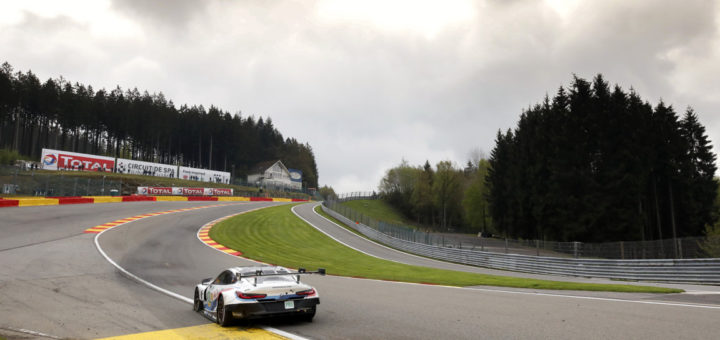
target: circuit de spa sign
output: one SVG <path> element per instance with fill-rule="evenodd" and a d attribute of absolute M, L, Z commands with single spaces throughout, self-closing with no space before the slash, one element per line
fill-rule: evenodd
<path fill-rule="evenodd" d="M 177 166 L 173 165 L 168 165 L 156 163 L 118 158 L 117 161 L 117 173 L 126 174 L 131 174 L 151 176 L 161 177 L 176 178 L 177 176 Z"/>

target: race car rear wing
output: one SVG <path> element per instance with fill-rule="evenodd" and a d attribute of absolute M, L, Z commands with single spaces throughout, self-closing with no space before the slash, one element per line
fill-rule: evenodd
<path fill-rule="evenodd" d="M 257 277 L 276 276 L 296 276 L 296 282 L 299 283 L 300 281 L 300 275 L 318 274 L 323 276 L 327 274 L 324 268 L 318 268 L 318 270 L 314 272 L 309 272 L 304 268 L 299 268 L 297 272 L 279 273 L 265 273 L 264 274 L 262 270 L 258 270 L 254 273 L 242 274 L 238 274 L 238 278 L 244 278 L 253 277 L 255 278 L 254 283 L 255 287 L 257 284 Z"/>

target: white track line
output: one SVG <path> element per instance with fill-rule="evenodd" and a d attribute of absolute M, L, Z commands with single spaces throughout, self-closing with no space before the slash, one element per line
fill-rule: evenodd
<path fill-rule="evenodd" d="M 159 292 L 187 303 L 189 304 L 193 304 L 193 299 L 191 299 L 151 283 L 131 273 L 119 265 L 108 256 L 101 248 L 98 241 L 100 236 L 107 231 L 121 226 L 119 225 L 105 230 L 95 235 L 94 241 L 96 248 L 105 259 L 124 274 L 136 281 L 146 286 Z M 293 340 L 305 340 L 306 338 L 274 328 L 265 326 L 259 328 L 261 328 L 265 330 Z M 129 221 L 121 225 L 123 226 L 135 221 Z M 262 207 L 250 210 L 253 211 L 268 207 Z M 147 217 L 152 219 L 153 216 Z M 163 215 L 155 215 L 159 217 Z M 250 211 L 246 211 L 245 213 Z"/>
<path fill-rule="evenodd" d="M 13 332 L 20 333 L 43 337 L 54 339 L 63 339 L 63 338 L 55 336 L 40 332 L 25 329 L 21 328 L 5 327 L 0 327 L 0 329 L 8 330 Z"/>
<path fill-rule="evenodd" d="M 294 209 L 298 206 L 294 206 L 291 210 L 296 216 L 302 220 L 315 229 L 324 234 L 335 241 L 347 247 L 369 256 L 388 261 L 405 264 L 409 264 L 403 262 L 387 259 L 371 254 L 347 244 L 332 236 L 326 232 L 314 225 L 303 217 L 298 214 Z M 349 233 L 359 237 L 358 235 L 354 234 L 346 229 L 338 226 Z M 336 225 L 338 224 L 332 223 Z M 313 210 L 314 213 L 314 207 Z M 390 249 L 392 248 L 387 248 Z"/>
<path fill-rule="evenodd" d="M 436 262 L 444 264 L 451 264 L 468 267 L 474 267 L 472 266 L 456 263 L 448 262 L 418 255 L 392 248 L 368 238 L 361 236 L 356 234 L 344 227 L 339 225 L 333 221 L 328 219 L 324 216 L 320 215 L 313 207 L 312 212 L 316 215 L 331 223 L 339 228 L 352 235 L 366 241 L 387 249 L 404 255 L 413 257 L 424 260 Z M 393 261 L 398 263 L 409 264 L 408 263 L 397 261 Z M 322 203 L 319 203 L 314 206 L 318 206 Z M 317 227 L 313 226 L 314 227 L 319 230 Z M 376 257 L 378 256 L 370 255 Z"/>
<path fill-rule="evenodd" d="M 707 309 L 720 310 L 720 306 L 712 305 L 690 304 L 654 301 L 634 300 L 629 300 L 613 298 L 606 298 L 586 296 L 578 296 L 559 294 L 531 292 L 512 291 L 480 288 L 474 288 L 439 285 L 430 285 L 415 283 L 402 282 L 368 279 L 363 278 L 362 280 L 368 280 L 385 282 L 393 284 L 405 284 L 457 289 L 509 294 L 526 295 L 579 299 L 601 301 L 620 302 L 655 305 L 696 308 Z M 339 241 L 318 228 L 295 212 L 293 207 L 293 213 L 307 223 L 340 243 L 347 246 L 346 244 Z M 324 219 L 340 228 L 357 237 L 361 237 L 353 233 L 334 222 L 315 212 L 313 206 L 313 212 Z M 418 257 L 417 255 L 409 254 L 383 245 L 369 240 L 368 241 L 392 250 L 405 254 Z M 352 247 L 348 246 L 363 253 L 367 253 Z M 356 280 L 360 278 L 348 278 Z M 378 256 L 370 255 L 379 258 Z M 434 261 L 443 262 L 438 260 Z M 424 259 L 428 258 L 420 257 Z"/>

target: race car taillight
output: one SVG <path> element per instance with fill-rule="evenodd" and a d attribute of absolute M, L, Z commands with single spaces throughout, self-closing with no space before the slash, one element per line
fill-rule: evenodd
<path fill-rule="evenodd" d="M 311 288 L 311 289 L 296 292 L 297 295 L 308 296 L 314 295 L 315 294 L 315 290 Z"/>
<path fill-rule="evenodd" d="M 255 299 L 264 298 L 268 295 L 264 294 L 252 294 L 254 293 L 245 294 L 239 291 L 236 291 L 236 294 L 239 298 L 244 299 Z"/>

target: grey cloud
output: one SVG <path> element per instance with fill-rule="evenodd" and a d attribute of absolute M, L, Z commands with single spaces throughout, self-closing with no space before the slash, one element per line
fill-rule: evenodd
<path fill-rule="evenodd" d="M 120 12 L 132 17 L 147 20 L 153 24 L 177 27 L 183 27 L 194 17 L 203 15 L 207 8 L 214 0 L 184 0 L 162 1 L 128 0 L 112 0 L 112 6 Z"/>
<path fill-rule="evenodd" d="M 230 112 L 243 111 L 243 115 L 270 116 L 283 135 L 311 143 L 315 151 L 322 184 L 335 185 L 338 191 L 374 190 L 386 168 L 405 158 L 413 164 L 450 159 L 462 164 L 475 146 L 489 153 L 498 129 L 513 128 L 522 110 L 570 83 L 573 73 L 588 79 L 599 73 L 626 89 L 634 87 L 643 98 L 655 103 L 661 98 L 682 112 L 688 104 L 695 108 L 713 140 L 720 138 L 720 119 L 713 114 L 719 103 L 714 100 L 719 83 L 700 82 L 718 56 L 717 2 L 683 1 L 582 2 L 567 20 L 537 1 L 491 1 L 477 7 L 474 21 L 448 27 L 431 38 L 409 31 L 385 31 L 362 22 L 329 22 L 318 19 L 313 2 L 299 1 L 189 1 L 175 2 L 115 1 L 112 7 L 124 16 L 136 20 L 143 28 L 143 37 L 133 40 L 94 39 L 70 21 L 46 28 L 27 24 L 0 32 L 0 42 L 15 68 L 41 68 L 46 76 L 63 75 L 69 79 L 102 86 L 120 85 L 163 92 L 177 104 L 214 104 Z M 50 47 L 34 53 L 28 42 Z M 681 74 L 688 85 L 680 89 L 675 78 Z M 65 56 L 77 46 L 83 47 L 71 58 Z M 64 39 L 69 35 L 82 43 L 74 45 Z"/>

